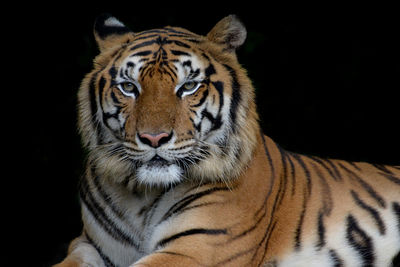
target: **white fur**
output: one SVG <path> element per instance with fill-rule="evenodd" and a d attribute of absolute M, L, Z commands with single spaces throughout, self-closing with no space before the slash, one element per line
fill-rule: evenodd
<path fill-rule="evenodd" d="M 90 244 L 86 242 L 80 242 L 71 252 L 69 257 L 71 260 L 74 259 L 81 263 L 80 267 L 81 266 L 91 266 L 102 267 L 106 267 L 103 260 L 102 259 L 94 247 Z"/>
<path fill-rule="evenodd" d="M 155 186 L 164 185 L 166 186 L 177 183 L 181 181 L 182 173 L 181 168 L 174 164 L 166 166 L 156 167 L 149 164 L 145 163 L 137 169 L 136 176 L 137 181 L 141 184 L 143 184 L 151 186 Z"/>
<path fill-rule="evenodd" d="M 114 17 L 112 17 L 108 18 L 108 19 L 104 21 L 104 25 L 110 27 L 125 27 L 125 25 Z"/>

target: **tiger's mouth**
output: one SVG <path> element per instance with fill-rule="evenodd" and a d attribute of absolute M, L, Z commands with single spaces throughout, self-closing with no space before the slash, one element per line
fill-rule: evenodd
<path fill-rule="evenodd" d="M 208 155 L 208 149 L 203 145 L 201 146 L 197 143 L 193 141 L 182 142 L 177 146 L 171 143 L 157 148 L 141 147 L 137 148 L 133 147 L 129 144 L 124 144 L 126 155 L 129 156 L 125 158 L 135 166 L 130 170 L 134 172 L 132 177 L 140 184 L 148 186 L 165 186 L 179 183 L 188 178 L 188 176 L 194 165 L 196 165 Z"/>
<path fill-rule="evenodd" d="M 150 186 L 167 186 L 178 183 L 182 180 L 183 174 L 184 173 L 183 169 L 174 162 L 173 161 L 169 161 L 160 156 L 157 154 L 147 161 L 142 163 L 136 170 L 136 179 L 142 184 Z"/>
<path fill-rule="evenodd" d="M 170 165 L 174 163 L 169 161 L 168 161 L 162 157 L 157 154 L 147 162 L 147 166 L 148 165 L 155 168 L 162 168 Z"/>

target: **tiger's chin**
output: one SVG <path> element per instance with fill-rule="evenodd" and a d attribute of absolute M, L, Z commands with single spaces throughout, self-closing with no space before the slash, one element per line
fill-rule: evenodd
<path fill-rule="evenodd" d="M 174 184 L 181 182 L 183 175 L 183 171 L 180 167 L 175 164 L 162 159 L 155 159 L 142 164 L 137 168 L 136 173 L 136 181 L 140 184 L 145 186 L 154 187 L 167 187 Z"/>

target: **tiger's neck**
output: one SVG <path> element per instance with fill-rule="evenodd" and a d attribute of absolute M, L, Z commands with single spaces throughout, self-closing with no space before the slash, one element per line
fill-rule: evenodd
<path fill-rule="evenodd" d="M 304 204 L 304 196 L 308 195 L 310 189 L 306 179 L 299 177 L 295 179 L 296 174 L 293 168 L 289 167 L 291 161 L 289 158 L 296 157 L 297 155 L 284 150 L 271 139 L 261 133 L 257 138 L 257 145 L 250 165 L 238 180 L 241 185 L 240 190 L 236 194 L 238 198 L 241 195 L 245 195 L 243 202 L 251 203 L 252 208 L 248 209 L 254 211 L 253 215 L 260 223 L 261 232 L 265 235 L 259 244 L 265 247 L 265 250 L 260 250 L 260 254 L 263 254 L 263 258 L 273 260 L 277 256 L 282 255 L 291 250 L 295 250 L 301 240 L 301 231 L 298 230 L 298 223 Z M 293 246 L 293 237 L 295 240 L 296 246 Z M 267 226 L 267 232 L 263 227 Z M 247 192 L 251 192 L 251 197 Z M 297 231 L 294 236 L 293 231 Z"/>

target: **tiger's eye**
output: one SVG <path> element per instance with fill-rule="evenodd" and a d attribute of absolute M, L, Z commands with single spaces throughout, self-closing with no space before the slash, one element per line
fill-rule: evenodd
<path fill-rule="evenodd" d="M 194 89 L 194 88 L 197 84 L 197 83 L 193 81 L 188 81 L 190 82 L 186 82 L 183 86 L 184 89 L 186 90 L 190 90 Z"/>
<path fill-rule="evenodd" d="M 135 85 L 133 83 L 129 82 L 125 82 L 121 84 L 122 89 L 127 92 L 130 93 L 132 93 L 135 89 Z"/>

